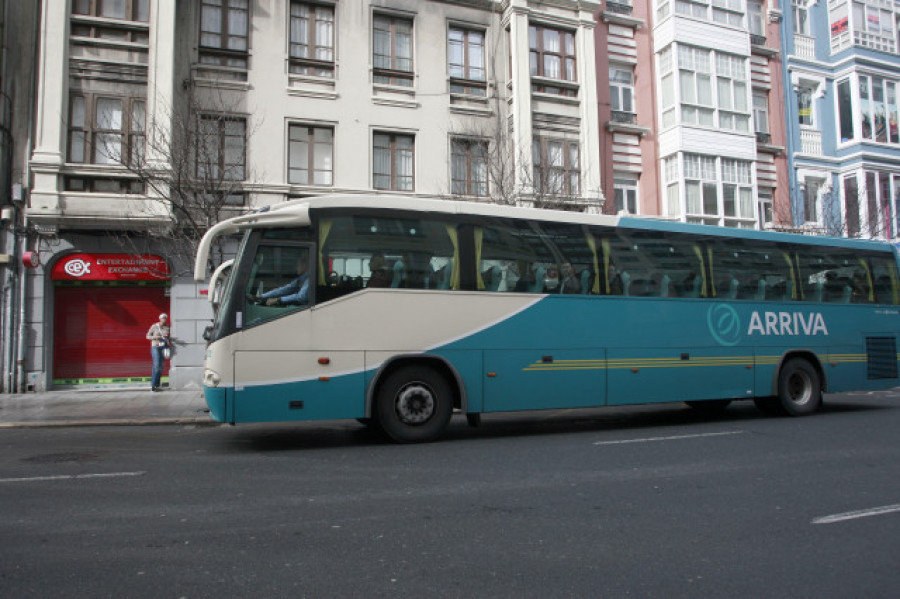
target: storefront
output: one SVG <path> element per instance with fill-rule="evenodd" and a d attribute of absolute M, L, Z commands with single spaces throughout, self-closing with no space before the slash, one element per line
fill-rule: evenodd
<path fill-rule="evenodd" d="M 159 313 L 170 313 L 170 270 L 166 260 L 157 255 L 144 255 L 93 253 L 72 253 L 64 256 L 55 263 L 50 271 L 53 288 L 53 326 L 52 381 L 55 386 L 149 383 L 151 367 L 150 345 L 145 337 L 148 329 L 158 319 Z M 163 373 L 163 382 L 168 381 L 168 362 Z"/>

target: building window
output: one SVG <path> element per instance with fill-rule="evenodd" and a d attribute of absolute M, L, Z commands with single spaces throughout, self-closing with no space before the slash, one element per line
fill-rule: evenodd
<path fill-rule="evenodd" d="M 812 87 L 807 85 L 801 85 L 797 91 L 798 113 L 799 125 L 814 126 L 813 111 L 813 99 L 814 91 Z"/>
<path fill-rule="evenodd" d="M 614 178 L 614 185 L 615 209 L 617 214 L 629 214 L 633 215 L 638 213 L 637 208 L 637 180 L 630 178 Z"/>
<path fill-rule="evenodd" d="M 303 125 L 289 125 L 289 157 L 288 180 L 290 184 L 315 185 L 329 186 L 333 184 L 333 129 L 329 127 L 318 127 Z"/>
<path fill-rule="evenodd" d="M 74 0 L 72 6 L 72 14 L 70 34 L 72 38 L 91 38 L 90 44 L 100 40 L 106 42 L 122 42 L 146 45 L 150 42 L 147 24 L 149 20 L 149 0 Z M 120 24 L 111 21 L 126 21 Z M 86 41 L 74 39 L 76 43 Z M 107 20 L 94 19 L 100 17 Z"/>
<path fill-rule="evenodd" d="M 808 36 L 810 35 L 809 17 L 807 5 L 807 0 L 792 0 L 792 9 L 793 33 Z"/>
<path fill-rule="evenodd" d="M 670 0 L 657 0 L 657 9 L 656 11 L 657 21 L 660 22 L 666 18 L 669 14 L 670 4 Z"/>
<path fill-rule="evenodd" d="M 714 105 L 710 59 L 711 54 L 709 50 L 687 46 L 678 46 L 678 54 L 679 76 L 681 96 L 681 115 L 683 123 L 700 125 L 714 127 Z"/>
<path fill-rule="evenodd" d="M 611 108 L 613 112 L 619 112 L 629 114 L 634 114 L 634 104 L 633 100 L 634 92 L 634 80 L 632 70 L 619 67 L 611 66 L 609 70 L 611 101 Z"/>
<path fill-rule="evenodd" d="M 844 232 L 847 237 L 855 238 L 860 236 L 860 211 L 859 192 L 856 175 L 852 174 L 844 177 L 844 205 L 845 221 Z"/>
<path fill-rule="evenodd" d="M 840 137 L 841 142 L 850 142 L 855 136 L 853 119 L 852 98 L 851 84 L 849 78 L 838 82 L 837 86 L 838 104 L 838 113 Z M 895 130 L 896 128 L 896 118 L 895 121 Z"/>
<path fill-rule="evenodd" d="M 386 133 L 375 133 L 373 137 L 373 185 L 376 190 L 414 191 L 414 137 L 410 135 Z"/>
<path fill-rule="evenodd" d="M 660 81 L 660 85 L 662 117 L 662 124 L 663 128 L 667 128 L 676 125 L 677 121 L 677 96 L 675 86 L 675 77 L 673 59 L 673 46 L 671 45 L 662 50 L 659 54 L 658 63 L 661 76 Z"/>
<path fill-rule="evenodd" d="M 220 115 L 201 115 L 199 122 L 196 163 L 197 178 L 209 181 L 243 181 L 246 176 L 246 121 L 242 118 Z"/>
<path fill-rule="evenodd" d="M 140 165 L 143 161 L 145 142 L 146 104 L 144 99 L 96 96 L 88 94 L 72 94 L 70 98 L 68 162 L 77 163 Z"/>
<path fill-rule="evenodd" d="M 124 194 L 143 194 L 145 191 L 144 183 L 139 179 L 117 178 L 79 177 L 66 177 L 64 183 L 66 191 L 70 191 L 84 193 L 101 193 Z"/>
<path fill-rule="evenodd" d="M 556 195 L 573 197 L 580 195 L 580 169 L 579 146 L 577 141 L 538 137 L 533 140 L 532 152 L 533 156 L 533 173 L 535 193 L 541 195 Z"/>
<path fill-rule="evenodd" d="M 412 87 L 413 73 L 412 44 L 413 21 L 409 19 L 380 15 L 374 17 L 373 32 L 373 53 L 374 83 L 408 87 Z"/>
<path fill-rule="evenodd" d="M 769 134 L 769 121 L 768 98 L 767 94 L 763 93 L 753 93 L 753 111 L 755 132 L 765 134 Z"/>
<path fill-rule="evenodd" d="M 755 227 L 752 187 L 752 167 L 750 162 L 741 160 L 694 154 L 685 154 L 683 158 L 683 167 L 682 174 L 684 182 L 686 205 L 686 221 L 749 228 Z M 667 174 L 667 180 L 671 180 L 672 174 Z"/>
<path fill-rule="evenodd" d="M 762 36 L 766 36 L 765 21 L 763 14 L 763 3 L 759 0 L 747 0 L 748 28 L 751 34 L 751 35 Z"/>
<path fill-rule="evenodd" d="M 573 82 L 577 81 L 576 70 L 575 35 L 573 32 L 535 25 L 530 25 L 529 30 L 530 60 L 530 76 L 560 81 Z M 575 96 L 576 90 L 570 86 L 558 86 L 536 83 L 531 88 L 536 92 L 554 94 L 566 96 Z"/>
<path fill-rule="evenodd" d="M 453 195 L 466 195 L 484 197 L 488 195 L 488 143 L 482 140 L 454 139 L 451 142 L 451 186 Z"/>
<path fill-rule="evenodd" d="M 742 132 L 749 131 L 750 116 L 748 106 L 748 88 L 746 62 L 745 58 L 726 54 L 716 53 L 716 64 L 717 87 L 720 128 Z"/>
<path fill-rule="evenodd" d="M 450 89 L 451 93 L 486 96 L 485 46 L 485 35 L 483 31 L 451 27 L 448 33 L 448 46 Z"/>
<path fill-rule="evenodd" d="M 726 226 L 735 226 L 739 223 L 728 219 L 749 219 L 753 217 L 753 203 L 751 165 L 749 161 L 721 158 L 721 163 L 723 208 Z"/>
<path fill-rule="evenodd" d="M 861 132 L 863 140 L 873 141 L 883 143 L 900 143 L 900 136 L 898 132 L 897 82 L 875 77 L 859 75 L 859 88 L 861 127 Z M 842 138 L 843 136 L 843 121 L 842 124 Z M 839 94 L 841 89 L 839 84 Z"/>
<path fill-rule="evenodd" d="M 201 0 L 200 39 L 199 62 L 208 65 L 231 67 L 246 69 L 248 65 L 249 0 Z"/>
<path fill-rule="evenodd" d="M 292 2 L 290 6 L 290 73 L 334 78 L 334 6 L 314 4 L 306 2 Z"/>
<path fill-rule="evenodd" d="M 691 154 L 685 154 L 684 159 L 684 176 L 686 193 L 687 211 L 688 215 L 718 215 L 716 161 L 714 157 Z"/>
<path fill-rule="evenodd" d="M 821 185 L 819 181 L 811 179 L 806 179 L 805 184 L 802 189 L 803 195 L 804 217 L 805 222 L 810 223 L 819 223 L 819 218 L 818 202 L 819 190 Z"/>
<path fill-rule="evenodd" d="M 147 22 L 149 20 L 150 0 L 72 0 L 72 15 L 80 15 L 100 17 L 112 19 Z"/>
<path fill-rule="evenodd" d="M 771 189 L 760 189 L 758 193 L 757 204 L 758 202 L 759 228 L 761 229 L 765 229 L 774 224 L 774 210 L 773 193 Z"/>
<path fill-rule="evenodd" d="M 708 19 L 708 14 L 709 2 L 700 0 L 675 0 L 675 13 L 680 15 L 689 16 L 701 19 Z"/>
<path fill-rule="evenodd" d="M 873 2 L 854 1 L 852 5 L 853 15 L 853 40 L 856 45 L 884 52 L 896 53 L 896 41 L 894 33 L 895 23 L 894 12 L 879 2 Z"/>
<path fill-rule="evenodd" d="M 743 24 L 743 17 L 742 0 L 712 0 L 713 10 L 713 21 L 719 23 L 735 27 L 741 27 Z"/>

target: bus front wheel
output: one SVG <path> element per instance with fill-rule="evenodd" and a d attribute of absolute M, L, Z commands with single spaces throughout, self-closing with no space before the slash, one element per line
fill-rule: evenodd
<path fill-rule="evenodd" d="M 398 442 L 405 443 L 433 441 L 444 431 L 452 414 L 453 402 L 451 389 L 445 378 L 431 368 L 420 366 L 405 366 L 390 374 L 381 386 L 377 399 L 376 411 L 379 424 L 388 436 Z"/>
<path fill-rule="evenodd" d="M 821 381 L 818 373 L 812 364 L 801 358 L 794 358 L 787 361 L 783 366 L 779 374 L 778 383 L 778 398 L 780 406 L 788 414 L 794 416 L 801 416 L 811 414 L 818 410 L 822 403 Z"/>

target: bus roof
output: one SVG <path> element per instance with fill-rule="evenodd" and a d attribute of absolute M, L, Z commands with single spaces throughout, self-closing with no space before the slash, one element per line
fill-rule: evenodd
<path fill-rule="evenodd" d="M 211 244 L 215 237 L 234 234 L 248 228 L 275 228 L 310 225 L 310 210 L 339 209 L 366 210 L 394 210 L 415 212 L 513 218 L 538 221 L 616 227 L 688 234 L 708 237 L 739 238 L 859 249 L 891 251 L 890 244 L 877 241 L 806 235 L 686 223 L 651 217 L 623 217 L 537 208 L 526 208 L 498 204 L 389 195 L 344 194 L 319 196 L 294 200 L 265 207 L 257 211 L 219 222 L 205 234 L 199 245 L 195 263 L 195 280 L 202 281 L 206 279 L 206 266 Z"/>

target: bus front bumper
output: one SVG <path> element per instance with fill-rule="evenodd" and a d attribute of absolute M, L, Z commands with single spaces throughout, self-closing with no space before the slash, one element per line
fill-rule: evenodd
<path fill-rule="evenodd" d="M 227 389 L 224 388 L 204 386 L 204 394 L 206 403 L 210 410 L 210 414 L 215 421 L 222 422 L 228 422 L 227 415 Z"/>

